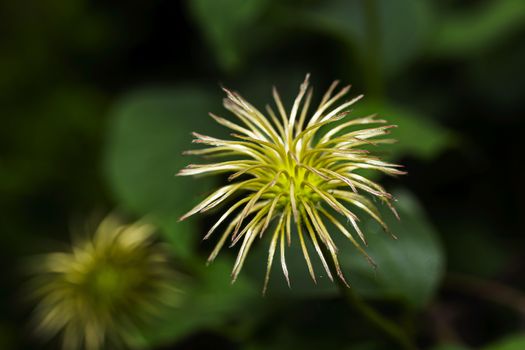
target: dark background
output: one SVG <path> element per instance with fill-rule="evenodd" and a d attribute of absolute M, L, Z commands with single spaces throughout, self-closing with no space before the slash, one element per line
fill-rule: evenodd
<path fill-rule="evenodd" d="M 45 347 L 31 337 L 27 322 L 31 307 L 22 301 L 24 274 L 19 267 L 24 258 L 70 241 L 70 228 L 95 213 L 117 208 L 136 218 L 154 212 L 179 268 L 203 264 L 210 245 L 198 243 L 213 217 L 202 216 L 188 224 L 174 224 L 180 214 L 189 209 L 188 201 L 208 191 L 201 182 L 172 177 L 188 161 L 178 156 L 182 150 L 191 148 L 189 132 L 194 130 L 211 134 L 217 129 L 205 114 L 208 110 L 222 115 L 220 83 L 238 90 L 260 107 L 269 102 L 271 85 L 278 85 L 288 106 L 305 74 L 309 71 L 318 97 L 334 78 L 353 85 L 352 94 L 366 94 L 359 111 L 376 111 L 399 126 L 399 143 L 389 156 L 407 167 L 408 175 L 398 179 L 382 179 L 388 189 L 400 191 L 417 203 L 417 227 L 430 231 L 435 246 L 428 252 L 414 244 L 402 252 L 413 259 L 391 279 L 421 282 L 430 291 L 415 305 L 397 300 L 419 298 L 418 284 L 394 288 L 397 293 L 383 293 L 389 286 L 381 285 L 361 294 L 377 308 L 402 324 L 421 347 L 428 348 L 444 344 L 491 349 L 522 349 L 525 311 L 523 222 L 525 189 L 523 103 L 525 99 L 525 3 L 521 0 L 445 1 L 417 0 L 290 0 L 150 1 L 25 0 L 0 2 L 0 262 L 2 269 L 0 297 L 0 349 L 40 349 Z M 282 349 L 318 347 L 354 349 L 395 349 L 390 340 L 367 323 L 333 291 L 286 292 L 261 299 L 259 279 L 246 272 L 246 287 L 229 287 L 227 282 L 231 256 L 226 252 L 224 267 L 195 277 L 208 287 L 194 293 L 212 296 L 221 293 L 204 312 L 188 306 L 198 320 L 182 331 L 176 326 L 186 319 L 179 314 L 167 315 L 162 336 L 149 331 L 150 347 L 162 349 L 198 349 L 211 346 L 227 349 Z M 434 254 L 438 267 L 417 279 L 417 255 Z M 264 271 L 265 257 L 251 263 Z M 227 287 L 216 287 L 207 274 L 222 282 Z M 272 277 L 283 285 L 279 270 Z M 368 290 L 356 281 L 356 291 Z"/>

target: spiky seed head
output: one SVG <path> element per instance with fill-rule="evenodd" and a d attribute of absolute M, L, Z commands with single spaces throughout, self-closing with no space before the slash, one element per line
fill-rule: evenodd
<path fill-rule="evenodd" d="M 184 152 L 188 154 L 228 159 L 219 162 L 203 164 L 191 164 L 177 174 L 184 176 L 207 174 L 231 173 L 228 179 L 231 183 L 219 188 L 181 218 L 181 220 L 197 213 L 203 213 L 236 196 L 238 200 L 229 207 L 205 235 L 205 240 L 230 217 L 215 248 L 209 257 L 209 262 L 214 259 L 230 236 L 231 246 L 240 242 L 240 249 L 231 274 L 234 282 L 256 237 L 262 237 L 270 227 L 270 244 L 263 292 L 266 290 L 275 253 L 279 249 L 282 271 L 290 285 L 285 253 L 292 240 L 292 235 L 297 236 L 311 277 L 315 283 L 316 278 L 306 240 L 311 242 L 329 278 L 334 280 L 325 256 L 329 254 L 338 276 L 346 283 L 338 261 L 338 250 L 325 223 L 331 223 L 373 264 L 355 235 L 366 245 L 365 236 L 358 226 L 359 218 L 355 212 L 356 208 L 368 214 L 387 230 L 376 207 L 369 198 L 377 198 L 395 211 L 391 203 L 392 197 L 382 186 L 358 173 L 362 169 L 371 169 L 390 175 L 404 174 L 399 165 L 382 161 L 362 146 L 394 143 L 393 139 L 384 137 L 394 125 L 385 125 L 386 121 L 373 115 L 352 119 L 348 118 L 348 108 L 361 99 L 362 95 L 343 102 L 339 102 L 349 91 L 350 85 L 333 94 L 339 82 L 332 83 L 322 98 L 317 108 L 310 113 L 312 94 L 307 75 L 289 112 L 286 111 L 277 90 L 272 89 L 277 111 L 267 105 L 265 115 L 235 92 L 225 89 L 224 107 L 237 118 L 235 122 L 210 114 L 215 121 L 233 131 L 231 141 L 194 133 L 194 142 L 210 147 Z M 297 230 L 292 230 L 292 221 Z"/>
<path fill-rule="evenodd" d="M 154 227 L 145 223 L 123 224 L 114 216 L 108 216 L 100 224 L 91 237 L 74 244 L 69 252 L 51 253 L 35 258 L 32 266 L 31 297 L 37 303 L 34 312 L 34 319 L 37 333 L 46 339 L 62 332 L 63 348 L 94 350 L 110 347 L 129 348 L 128 336 L 160 313 L 163 307 L 174 306 L 180 295 L 173 282 L 174 273 L 169 266 L 167 256 L 163 248 L 154 241 Z"/>

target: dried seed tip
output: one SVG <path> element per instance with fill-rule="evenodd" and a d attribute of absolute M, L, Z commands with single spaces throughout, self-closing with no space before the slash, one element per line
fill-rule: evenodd
<path fill-rule="evenodd" d="M 391 204 L 392 196 L 379 185 L 358 173 L 362 169 L 368 169 L 390 175 L 406 174 L 398 165 L 382 161 L 373 150 L 365 149 L 367 145 L 391 144 L 396 141 L 385 137 L 395 125 L 369 125 L 388 123 L 375 114 L 352 119 L 350 107 L 361 99 L 363 95 L 341 102 L 352 86 L 344 86 L 334 94 L 339 82 L 333 82 L 323 96 L 317 109 L 309 112 L 313 89 L 309 87 L 310 74 L 306 74 L 292 105 L 285 107 L 276 88 L 271 88 L 276 109 L 266 105 L 266 115 L 257 110 L 238 93 L 223 87 L 226 97 L 223 101 L 224 105 L 236 118 L 235 123 L 212 113 L 208 114 L 218 123 L 232 130 L 229 141 L 194 133 L 195 143 L 208 145 L 208 148 L 183 153 L 224 157 L 231 155 L 232 159 L 212 164 L 190 165 L 176 175 L 201 175 L 225 173 L 230 184 L 219 189 L 181 218 L 182 220 L 194 214 L 216 208 L 230 198 L 242 198 L 228 208 L 205 235 L 206 240 L 225 221 L 229 221 L 217 245 L 208 258 L 209 262 L 213 260 L 229 238 L 230 246 L 241 245 L 232 272 L 232 283 L 237 279 L 253 241 L 269 232 L 271 239 L 262 295 L 267 292 L 271 268 L 277 247 L 279 251 L 282 273 L 290 286 L 290 276 L 285 257 L 286 247 L 299 243 L 312 280 L 317 283 L 309 251 L 313 247 L 329 278 L 334 280 L 326 259 L 321 250 L 321 245 L 327 248 L 334 263 L 337 276 L 347 286 L 342 269 L 337 260 L 338 247 L 334 244 L 333 233 L 327 230 L 326 221 L 334 224 L 371 265 L 376 265 L 362 247 L 368 245 L 365 233 L 359 228 L 356 208 L 386 229 L 375 203 L 382 203 L 390 208 L 394 216 L 399 216 Z M 327 131 L 325 126 L 343 119 L 348 118 Z M 271 224 L 274 216 L 280 218 Z M 239 180 L 241 175 L 249 180 Z M 380 199 L 373 202 L 369 198 Z"/>
<path fill-rule="evenodd" d="M 327 101 L 328 101 L 331 95 L 337 86 L 340 82 L 339 80 L 335 80 L 329 87 L 324 95 L 322 99 L 321 104 L 322 105 Z"/>
<path fill-rule="evenodd" d="M 347 288 L 351 288 L 349 284 L 346 280 L 343 273 L 339 269 L 338 274 L 338 276 L 343 283 Z"/>
<path fill-rule="evenodd" d="M 345 85 L 347 86 L 344 86 L 341 90 L 340 94 L 343 95 L 347 94 L 351 88 L 353 86 L 349 85 Z M 359 95 L 355 98 L 360 98 L 364 96 L 364 95 L 360 94 L 362 95 Z"/>
<path fill-rule="evenodd" d="M 342 119 L 351 113 L 349 112 L 351 111 L 344 111 L 340 113 L 333 117 L 332 120 L 337 121 Z"/>
<path fill-rule="evenodd" d="M 308 72 L 305 77 L 303 84 L 308 83 L 308 82 L 310 78 L 311 74 Z"/>

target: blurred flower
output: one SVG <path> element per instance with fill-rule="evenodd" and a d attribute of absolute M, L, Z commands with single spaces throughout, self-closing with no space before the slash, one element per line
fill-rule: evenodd
<path fill-rule="evenodd" d="M 148 224 L 138 223 L 123 225 L 113 216 L 109 216 L 101 222 L 92 238 L 74 244 L 70 253 L 51 253 L 36 259 L 31 294 L 38 302 L 34 312 L 34 320 L 37 325 L 37 332 L 43 336 L 50 337 L 62 331 L 64 349 L 81 349 L 98 350 L 108 345 L 129 347 L 128 337 L 141 326 L 159 314 L 160 309 L 177 301 L 178 290 L 173 286 L 173 273 L 168 266 L 167 257 L 160 245 L 153 241 L 154 228 Z"/>
<path fill-rule="evenodd" d="M 283 273 L 290 285 L 285 257 L 286 245 L 291 245 L 292 235 L 296 235 L 301 246 L 311 277 L 315 282 L 315 275 L 305 239 L 310 240 L 324 267 L 329 278 L 333 280 L 324 252 L 330 255 L 338 276 L 345 282 L 337 257 L 338 250 L 325 223 L 332 223 L 362 253 L 371 261 L 354 236 L 336 216 L 344 217 L 366 246 L 366 240 L 357 223 L 359 219 L 352 208 L 358 208 L 369 215 L 387 229 L 376 207 L 364 194 L 370 195 L 379 199 L 395 211 L 391 204 L 392 196 L 378 184 L 359 174 L 361 169 L 372 169 L 391 175 L 405 174 L 396 165 L 381 161 L 362 146 L 393 143 L 393 139 L 377 138 L 388 134 L 393 125 L 366 128 L 370 124 L 383 124 L 387 122 L 372 115 L 356 119 L 344 120 L 348 113 L 347 109 L 362 97 L 362 95 L 340 104 L 336 104 L 349 90 L 349 85 L 332 95 L 339 82 L 334 82 L 324 95 L 317 109 L 307 118 L 312 95 L 307 76 L 300 89 L 290 112 L 286 112 L 278 93 L 274 87 L 273 94 L 278 114 L 270 106 L 266 107 L 267 116 L 243 99 L 238 93 L 225 89 L 224 107 L 235 115 L 240 123 L 235 123 L 223 118 L 210 114 L 216 122 L 234 131 L 232 135 L 236 140 L 224 140 L 196 133 L 194 142 L 212 147 L 184 152 L 188 154 L 215 157 L 234 157 L 234 159 L 210 164 L 191 164 L 178 173 L 183 176 L 230 172 L 229 180 L 243 179 L 219 188 L 184 216 L 182 220 L 196 213 L 208 211 L 239 192 L 246 193 L 235 204 L 231 205 L 207 233 L 206 239 L 232 214 L 236 213 L 225 229 L 216 247 L 209 257 L 209 261 L 213 260 L 230 235 L 232 241 L 231 246 L 243 240 L 232 272 L 233 282 L 237 278 L 252 244 L 257 236 L 262 236 L 275 217 L 277 223 L 271 234 L 266 276 L 263 291 L 266 291 L 274 255 L 278 246 Z M 292 219 L 297 232 L 292 234 Z"/>

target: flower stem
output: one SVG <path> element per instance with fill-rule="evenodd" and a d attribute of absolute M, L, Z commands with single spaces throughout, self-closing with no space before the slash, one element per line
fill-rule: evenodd
<path fill-rule="evenodd" d="M 352 288 L 349 288 L 342 283 L 338 282 L 341 291 L 346 301 L 372 324 L 399 344 L 402 349 L 409 350 L 416 350 L 417 347 L 403 329 L 396 324 L 396 323 L 385 317 L 378 312 L 355 293 Z"/>
<path fill-rule="evenodd" d="M 417 350 L 417 347 L 405 330 L 393 321 L 382 315 L 367 303 L 356 293 L 352 287 L 348 287 L 342 280 L 336 277 L 334 281 L 338 286 L 341 293 L 347 303 L 356 310 L 370 323 L 380 330 L 394 341 L 399 344 L 400 348 L 406 350 Z M 336 272 L 335 264 L 332 260 L 329 260 L 330 269 Z M 325 256 L 329 256 L 326 246 L 321 246 L 321 250 Z"/>
<path fill-rule="evenodd" d="M 381 38 L 379 10 L 377 0 L 363 0 L 364 12 L 366 22 L 366 31 L 367 35 L 365 53 L 364 52 L 365 58 L 363 62 L 364 66 L 365 82 L 369 94 L 377 98 L 383 96 L 383 83 L 382 79 L 380 58 L 381 56 Z"/>

